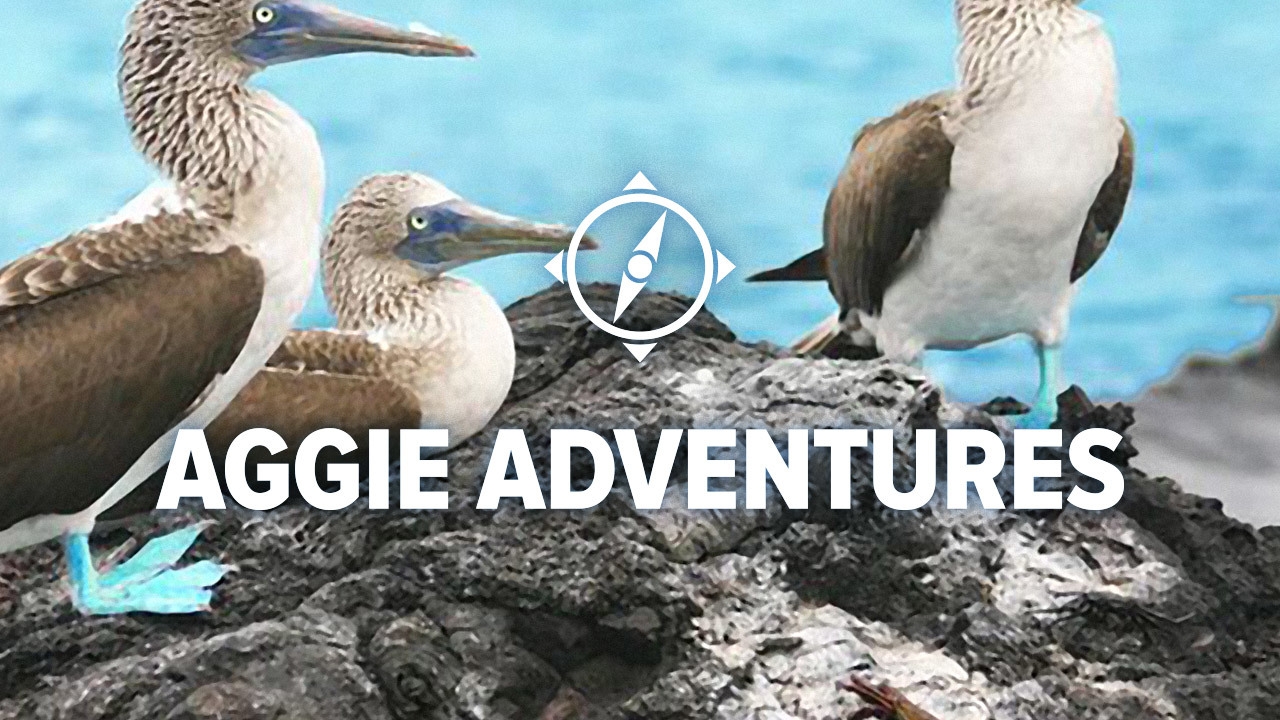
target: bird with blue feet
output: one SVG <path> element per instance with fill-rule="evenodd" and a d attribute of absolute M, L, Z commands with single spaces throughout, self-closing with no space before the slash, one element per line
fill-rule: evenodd
<path fill-rule="evenodd" d="M 0 448 L 0 553 L 63 538 L 75 607 L 88 614 L 148 613 L 181 614 L 205 611 L 228 567 L 209 561 L 178 567 L 204 528 L 190 527 L 151 541 L 131 559 L 101 573 L 92 558 L 89 538 L 98 518 L 168 462 L 179 431 L 204 428 L 225 409 L 283 342 L 311 293 L 323 228 L 324 164 L 315 133 L 308 123 L 282 101 L 248 83 L 259 71 L 277 64 L 345 53 L 376 52 L 421 57 L 464 57 L 474 53 L 458 41 L 430 31 L 401 29 L 305 0 L 139 0 L 129 19 L 117 81 L 134 144 L 160 175 L 157 182 L 113 217 L 0 267 Z"/>
<path fill-rule="evenodd" d="M 827 281 L 840 311 L 794 345 L 797 353 L 819 352 L 843 332 L 858 346 L 908 364 L 919 364 L 926 350 L 965 350 L 1016 335 L 1030 336 L 1040 358 L 1040 386 L 1032 411 L 1017 420 L 1018 427 L 1047 427 L 1056 417 L 1056 398 L 1063 389 L 1061 352 L 1078 283 L 1101 259 L 1120 223 L 1132 185 L 1136 148 L 1129 127 L 1118 114 L 1118 85 L 1114 50 L 1100 18 L 1080 8 L 1081 0 L 954 0 L 960 35 L 956 87 L 907 104 L 894 115 L 865 126 L 854 140 L 852 152 L 829 198 L 824 216 L 824 246 L 782 268 L 756 274 L 753 282 Z"/>

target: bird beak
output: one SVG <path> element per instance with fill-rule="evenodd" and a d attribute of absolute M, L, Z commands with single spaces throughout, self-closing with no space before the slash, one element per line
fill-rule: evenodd
<path fill-rule="evenodd" d="M 537 223 L 500 214 L 461 200 L 448 202 L 448 229 L 432 236 L 406 239 L 396 248 L 396 255 L 425 268 L 455 267 L 471 262 L 518 253 L 557 253 L 569 249 L 576 233 L 573 228 L 561 225 Z M 599 248 L 596 240 L 583 236 L 579 249 L 592 250 Z"/>
<path fill-rule="evenodd" d="M 349 13 L 329 6 L 302 0 L 276 3 L 278 18 L 275 25 L 255 32 L 238 43 L 240 51 L 248 57 L 264 66 L 333 55 L 362 52 L 385 53 L 421 57 L 469 57 L 475 54 L 471 48 L 457 40 L 424 28 L 404 29 Z"/>
<path fill-rule="evenodd" d="M 533 222 L 500 214 L 485 208 L 462 202 L 452 208 L 462 217 L 457 243 L 451 243 L 458 260 L 471 261 L 518 253 L 544 253 L 553 254 L 569 249 L 575 234 L 575 229 L 567 226 Z M 584 236 L 579 248 L 586 250 L 598 249 L 598 245 L 594 239 Z"/>

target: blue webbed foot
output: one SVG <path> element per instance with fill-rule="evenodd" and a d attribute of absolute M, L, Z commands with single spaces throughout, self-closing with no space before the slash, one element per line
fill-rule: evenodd
<path fill-rule="evenodd" d="M 173 568 L 195 542 L 206 525 L 196 525 L 153 540 L 129 560 L 99 575 L 92 562 L 87 535 L 70 535 L 66 540 L 67 557 L 71 578 L 73 603 L 82 612 L 89 615 L 111 615 L 137 612 L 159 614 L 191 614 L 209 611 L 212 598 L 212 588 L 232 569 L 206 560 L 180 569 Z"/>
<path fill-rule="evenodd" d="M 1037 404 L 1031 411 L 1023 415 L 1014 417 L 1012 423 L 1015 429 L 1029 430 L 1034 429 L 1049 429 L 1057 418 L 1057 407 Z"/>

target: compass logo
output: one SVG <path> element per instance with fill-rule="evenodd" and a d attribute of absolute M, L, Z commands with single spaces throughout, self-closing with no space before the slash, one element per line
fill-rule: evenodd
<path fill-rule="evenodd" d="M 677 332 L 691 321 L 704 308 L 713 287 L 722 281 L 737 268 L 723 253 L 713 247 L 703 227 L 694 216 L 678 203 L 657 194 L 657 190 L 643 173 L 639 173 L 624 189 L 624 194 L 607 201 L 591 212 L 578 228 L 568 253 L 558 254 L 545 268 L 560 282 L 567 283 L 577 305 L 585 317 L 602 330 L 624 341 L 624 345 L 638 361 L 643 363 L 660 340 Z M 698 238 L 703 254 L 704 273 L 699 295 L 684 315 L 665 327 L 649 331 L 626 330 L 615 325 L 645 287 L 659 260 L 668 217 L 672 212 L 687 224 Z M 663 214 L 636 246 L 630 259 L 621 275 L 618 297 L 612 321 L 603 320 L 586 302 L 580 288 L 577 275 L 577 257 L 581 242 L 595 222 L 608 213 L 620 207 L 637 203 L 656 205 L 664 209 Z"/>

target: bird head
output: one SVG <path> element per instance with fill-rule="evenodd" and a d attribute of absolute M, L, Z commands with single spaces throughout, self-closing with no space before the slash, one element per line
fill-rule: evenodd
<path fill-rule="evenodd" d="M 326 268 L 331 269 L 363 259 L 412 267 L 417 271 L 437 275 L 472 262 L 515 253 L 557 253 L 570 248 L 576 230 L 567 226 L 534 222 L 501 214 L 468 202 L 437 181 L 419 174 L 376 175 L 364 181 L 337 211 L 325 249 Z M 587 236 L 579 246 L 583 249 L 594 249 L 598 244 Z"/>
<path fill-rule="evenodd" d="M 125 49 L 127 61 L 131 53 L 151 60 L 151 70 L 165 72 L 164 65 L 178 55 L 212 72 L 227 70 L 246 76 L 266 67 L 289 62 L 343 53 L 374 52 L 428 57 L 473 55 L 469 47 L 456 40 L 426 29 L 401 29 L 309 0 L 140 0 L 131 15 Z"/>

